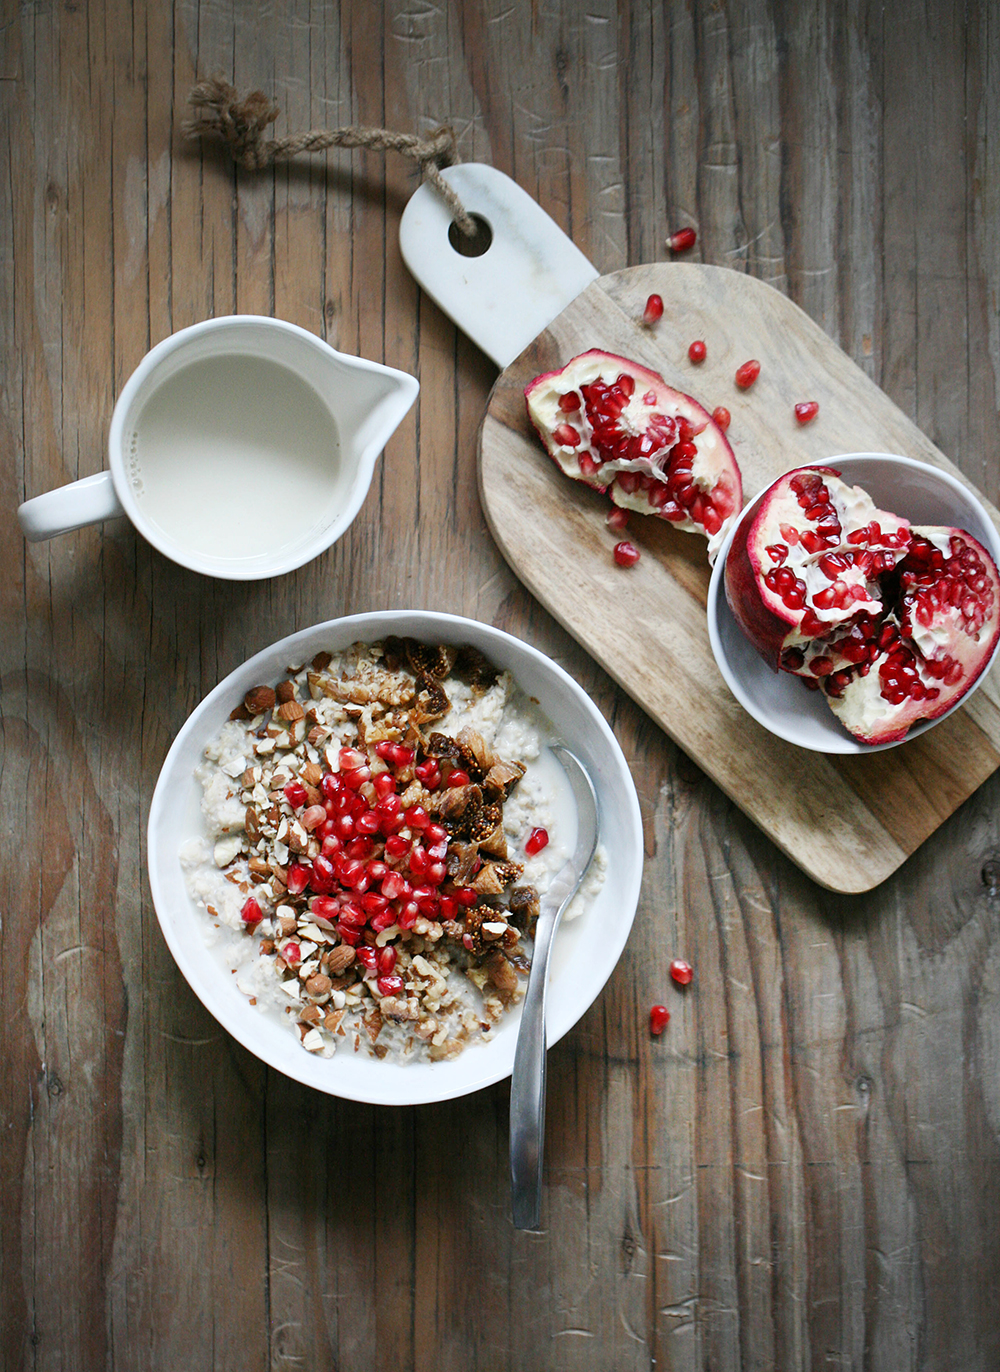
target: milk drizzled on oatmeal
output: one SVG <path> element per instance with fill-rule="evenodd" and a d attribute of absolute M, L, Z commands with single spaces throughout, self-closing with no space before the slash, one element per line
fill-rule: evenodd
<path fill-rule="evenodd" d="M 453 1058 L 472 1042 L 489 1039 L 504 1015 L 523 998 L 539 897 L 573 850 L 576 819 L 567 778 L 547 747 L 555 740 L 551 725 L 506 672 L 498 672 L 478 651 L 389 640 L 318 657 L 277 684 L 254 687 L 208 747 L 196 774 L 203 789 L 204 833 L 189 840 L 181 852 L 189 892 L 205 911 L 206 944 L 261 1013 L 282 1018 L 307 1050 L 326 1057 L 344 1049 L 403 1061 Z M 601 849 L 566 919 L 580 913 L 602 882 L 607 859 Z M 524 844 L 539 829 L 547 842 L 529 857 Z"/>

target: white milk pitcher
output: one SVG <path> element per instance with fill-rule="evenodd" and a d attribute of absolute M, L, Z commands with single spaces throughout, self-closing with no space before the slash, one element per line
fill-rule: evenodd
<path fill-rule="evenodd" d="M 145 356 L 122 390 L 112 414 L 108 445 L 109 470 L 35 497 L 19 506 L 18 517 L 25 536 L 33 542 L 123 514 L 166 557 L 194 571 L 232 580 L 262 579 L 295 570 L 334 543 L 352 523 L 368 491 L 379 454 L 413 403 L 420 386 L 408 373 L 336 351 L 316 336 L 295 325 L 265 316 L 239 315 L 213 319 L 188 327 L 162 341 Z"/>

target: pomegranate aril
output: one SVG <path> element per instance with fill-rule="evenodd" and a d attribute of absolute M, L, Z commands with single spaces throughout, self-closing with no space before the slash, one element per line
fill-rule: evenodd
<path fill-rule="evenodd" d="M 376 792 L 380 799 L 395 794 L 396 784 L 395 778 L 387 771 L 376 775 L 373 782 Z"/>
<path fill-rule="evenodd" d="M 608 527 L 616 531 L 623 531 L 627 525 L 629 512 L 624 507 L 614 506 L 605 519 Z"/>
<path fill-rule="evenodd" d="M 422 846 L 416 845 L 410 854 L 409 861 L 409 869 L 412 875 L 419 877 L 423 876 L 430 864 L 430 860 L 426 851 Z"/>
<path fill-rule="evenodd" d="M 448 839 L 449 835 L 447 829 L 439 823 L 433 823 L 427 827 L 424 837 L 427 844 L 436 844 Z"/>
<path fill-rule="evenodd" d="M 379 995 L 383 997 L 397 996 L 404 991 L 404 983 L 402 977 L 396 975 L 378 976 L 376 984 Z"/>
<path fill-rule="evenodd" d="M 819 403 L 814 401 L 795 403 L 794 412 L 796 421 L 801 425 L 808 423 L 816 417 L 819 411 Z"/>
<path fill-rule="evenodd" d="M 415 766 L 415 777 L 429 790 L 437 789 L 440 782 L 440 773 L 437 759 L 431 758 Z"/>
<path fill-rule="evenodd" d="M 289 894 L 294 895 L 301 894 L 309 882 L 311 869 L 305 865 L 296 863 L 288 866 L 286 884 Z"/>
<path fill-rule="evenodd" d="M 394 971 L 397 960 L 396 948 L 391 944 L 386 944 L 377 952 L 377 964 L 378 972 L 383 976 L 388 976 Z"/>
<path fill-rule="evenodd" d="M 339 752 L 338 759 L 341 773 L 361 768 L 367 765 L 367 759 L 364 753 L 357 749 L 349 747 L 342 747 Z"/>
<path fill-rule="evenodd" d="M 685 251 L 694 246 L 697 237 L 695 229 L 687 226 L 672 233 L 666 240 L 668 248 L 674 253 Z"/>
<path fill-rule="evenodd" d="M 431 822 L 430 816 L 424 807 L 416 804 L 404 812 L 403 817 L 406 824 L 409 828 L 416 830 L 425 830 Z"/>
<path fill-rule="evenodd" d="M 651 294 L 648 298 L 646 302 L 642 318 L 643 322 L 646 326 L 650 326 L 659 321 L 663 314 L 663 302 L 661 297 L 657 294 Z"/>
<path fill-rule="evenodd" d="M 731 415 L 727 408 L 720 406 L 714 409 L 712 413 L 712 420 L 717 426 L 724 431 L 728 429 L 731 423 Z"/>
<path fill-rule="evenodd" d="M 680 959 L 675 959 L 670 963 L 669 970 L 669 974 L 674 981 L 680 985 L 686 985 L 690 983 L 693 977 L 693 970 L 690 964 L 684 960 Z"/>
<path fill-rule="evenodd" d="M 755 383 L 759 375 L 761 368 L 760 362 L 754 358 L 745 362 L 738 367 L 735 374 L 736 385 L 742 389 L 747 389 Z"/>
<path fill-rule="evenodd" d="M 445 788 L 454 789 L 470 785 L 470 777 L 468 773 L 462 769 L 457 768 L 452 770 L 447 779 Z"/>
<path fill-rule="evenodd" d="M 524 846 L 524 850 L 529 856 L 533 856 L 542 851 L 549 844 L 549 836 L 546 830 L 541 827 L 536 827 L 531 830 Z"/>
<path fill-rule="evenodd" d="M 308 797 L 305 788 L 301 782 L 293 780 L 286 784 L 283 789 L 285 797 L 293 809 L 298 809 L 305 805 Z"/>
<path fill-rule="evenodd" d="M 559 408 L 562 413 L 567 414 L 575 413 L 580 410 L 582 403 L 581 397 L 575 392 L 569 392 L 560 396 L 559 401 Z"/>
<path fill-rule="evenodd" d="M 573 448 L 579 446 L 581 439 L 580 433 L 572 426 L 567 423 L 562 423 L 553 430 L 553 438 L 560 445 Z"/>
<path fill-rule="evenodd" d="M 337 871 L 329 858 L 321 853 L 313 860 L 312 871 L 309 884 L 313 890 L 319 893 L 325 893 L 332 890 L 337 880 Z"/>
<path fill-rule="evenodd" d="M 614 560 L 619 566 L 628 567 L 634 566 L 640 559 L 640 553 L 634 544 L 628 541 L 622 541 L 615 545 L 613 552 Z"/>
<path fill-rule="evenodd" d="M 299 944 L 294 941 L 290 941 L 281 946 L 281 955 L 289 966 L 295 966 L 301 963 L 301 949 Z"/>
<path fill-rule="evenodd" d="M 459 887 L 454 890 L 453 895 L 458 904 L 466 908 L 473 908 L 478 902 L 478 895 L 476 891 L 468 887 Z"/>
<path fill-rule="evenodd" d="M 392 860 L 397 860 L 409 851 L 410 847 L 410 841 L 397 834 L 395 834 L 386 838 L 384 853 Z"/>
<path fill-rule="evenodd" d="M 690 345 L 688 349 L 688 355 L 691 362 L 695 364 L 699 364 L 705 361 L 707 354 L 707 350 L 705 342 L 701 340 L 695 340 Z"/>
<path fill-rule="evenodd" d="M 253 897 L 248 897 L 241 909 L 241 917 L 244 923 L 248 926 L 253 926 L 260 922 L 263 918 L 263 913 L 259 904 Z"/>
<path fill-rule="evenodd" d="M 655 1036 L 662 1034 L 668 1023 L 670 1018 L 670 1012 L 664 1005 L 654 1005 L 650 1011 L 650 1033 Z"/>
<path fill-rule="evenodd" d="M 364 946 L 359 948 L 356 953 L 356 960 L 368 971 L 377 971 L 377 951 L 374 947 Z"/>

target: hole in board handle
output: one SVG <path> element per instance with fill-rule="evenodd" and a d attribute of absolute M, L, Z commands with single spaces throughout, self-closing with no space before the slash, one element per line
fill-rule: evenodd
<path fill-rule="evenodd" d="M 480 214 L 472 213 L 471 217 L 476 227 L 476 233 L 471 236 L 465 235 L 454 221 L 449 225 L 448 238 L 453 249 L 461 255 L 467 257 L 476 257 L 484 255 L 491 245 L 493 236 L 490 224 Z"/>

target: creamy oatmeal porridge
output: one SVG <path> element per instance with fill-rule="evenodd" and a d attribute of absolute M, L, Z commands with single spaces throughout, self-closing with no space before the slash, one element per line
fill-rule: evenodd
<path fill-rule="evenodd" d="M 284 1019 L 308 1051 L 324 1056 L 346 1049 L 404 1061 L 451 1059 L 472 1042 L 489 1039 L 500 1020 L 524 995 L 539 897 L 572 851 L 576 819 L 568 782 L 548 749 L 554 731 L 535 705 L 476 649 L 443 647 L 390 638 L 290 668 L 281 683 L 252 688 L 209 746 L 196 774 L 203 789 L 204 832 L 186 842 L 181 853 L 189 893 L 204 909 L 206 942 L 259 1012 Z M 564 918 L 578 914 L 602 883 L 607 858 L 600 848 L 583 888 Z"/>

